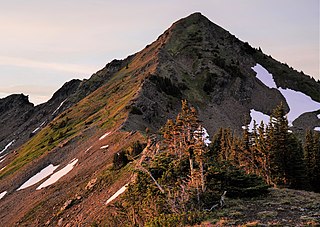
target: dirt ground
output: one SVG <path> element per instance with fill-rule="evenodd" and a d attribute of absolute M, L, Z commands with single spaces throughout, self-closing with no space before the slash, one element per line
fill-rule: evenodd
<path fill-rule="evenodd" d="M 217 216 L 205 222 L 204 222 L 199 226 L 320 226 L 320 194 L 311 192 L 286 189 L 270 189 L 270 193 L 262 197 L 247 199 L 226 199 L 226 207 L 217 210 Z"/>

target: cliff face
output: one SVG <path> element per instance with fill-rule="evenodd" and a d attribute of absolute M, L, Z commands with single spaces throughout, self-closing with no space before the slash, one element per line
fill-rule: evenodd
<path fill-rule="evenodd" d="M 139 52 L 123 60 L 113 60 L 87 80 L 72 80 L 59 89 L 48 102 L 34 107 L 24 95 L 13 95 L 0 100 L 0 151 L 7 147 L 3 154 L 8 154 L 0 163 L 0 193 L 7 192 L 0 200 L 0 219 L 5 226 L 19 225 L 40 226 L 45 224 L 55 226 L 59 223 L 63 225 L 89 225 L 108 212 L 113 213 L 112 207 L 102 205 L 111 195 L 128 182 L 131 174 L 127 168 L 110 175 L 113 155 L 124 149 L 129 149 L 134 142 L 145 140 L 143 133 L 146 128 L 156 131 L 169 119 L 176 116 L 181 106 L 181 99 L 186 99 L 197 109 L 204 126 L 211 136 L 220 127 L 229 127 L 239 133 L 253 110 L 269 115 L 276 106 L 283 102 L 289 111 L 289 106 L 286 99 L 277 88 L 270 88 L 258 79 L 252 67 L 259 64 L 272 73 L 277 85 L 306 93 L 317 101 L 320 85 L 307 76 L 297 72 L 269 57 L 238 39 L 227 31 L 211 22 L 198 12 L 176 22 L 155 41 Z M 22 190 L 16 190 L 33 176 L 49 166 L 55 167 L 54 173 L 75 162 L 68 174 L 52 185 L 42 189 L 36 190 L 49 176 Z M 293 130 L 300 131 L 320 125 L 320 120 L 317 116 L 320 110 L 302 114 L 293 124 Z M 300 86 L 297 80 L 305 81 L 305 86 Z"/>
<path fill-rule="evenodd" d="M 251 68 L 257 64 L 253 53 L 259 52 L 238 39 L 227 31 L 211 22 L 198 12 L 173 24 L 155 43 L 159 43 L 161 47 L 157 53 L 158 61 L 157 70 L 154 75 L 150 75 L 144 83 L 142 92 L 134 104 L 141 109 L 141 114 L 136 116 L 130 115 L 130 119 L 127 123 L 130 129 L 137 127 L 141 129 L 146 127 L 156 129 L 163 125 L 168 117 L 174 117 L 180 108 L 180 99 L 186 99 L 197 108 L 200 114 L 200 118 L 208 129 L 210 133 L 214 133 L 219 127 L 230 127 L 241 133 L 241 127 L 249 116 L 251 108 L 269 115 L 274 108 L 282 102 L 287 102 L 277 89 L 270 89 L 255 77 L 255 73 Z"/>

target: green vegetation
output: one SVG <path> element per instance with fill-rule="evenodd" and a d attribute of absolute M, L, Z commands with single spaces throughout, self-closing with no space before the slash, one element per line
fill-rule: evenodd
<path fill-rule="evenodd" d="M 136 165 L 135 177 L 120 203 L 116 203 L 115 209 L 116 215 L 108 219 L 108 223 L 114 224 L 125 223 L 130 225 L 147 226 L 180 226 L 200 224 L 204 220 L 219 220 L 219 217 L 227 215 L 223 211 L 225 191 L 228 198 L 242 198 L 260 196 L 268 192 L 268 186 L 287 187 L 298 189 L 311 189 L 316 191 L 319 185 L 318 169 L 319 159 L 319 136 L 308 131 L 305 147 L 303 151 L 301 142 L 288 130 L 288 125 L 283 104 L 279 105 L 274 111 L 269 125 L 255 124 L 254 130 L 250 133 L 246 127 L 241 138 L 234 135 L 230 129 L 220 129 L 213 138 L 210 146 L 206 146 L 202 137 L 202 128 L 194 108 L 188 106 L 187 102 L 183 101 L 181 111 L 175 120 L 168 120 L 161 130 L 161 138 L 151 137 L 147 146 L 139 159 L 135 161 Z M 242 213 L 234 211 L 232 217 L 242 217 Z M 261 210 L 261 217 L 270 214 Z M 275 218 L 268 215 L 267 219 Z"/>
<path fill-rule="evenodd" d="M 253 174 L 247 174 L 227 161 L 218 161 L 213 155 L 212 151 L 204 144 L 202 128 L 197 118 L 197 114 L 194 108 L 189 108 L 187 102 L 182 101 L 182 110 L 175 120 L 168 120 L 167 124 L 163 127 L 161 139 L 149 138 L 149 142 L 141 156 L 140 160 L 136 160 L 136 170 L 134 183 L 130 184 L 121 204 L 116 204 L 116 208 L 117 215 L 108 218 L 108 224 L 113 224 L 124 223 L 145 226 L 181 226 L 198 224 L 210 214 L 211 216 L 215 208 L 223 207 L 225 194 L 224 191 L 227 191 L 228 196 L 233 197 L 254 196 L 263 194 L 267 192 L 267 186 L 262 179 Z"/>
<path fill-rule="evenodd" d="M 150 80 L 158 87 L 156 88 L 160 90 L 158 91 L 162 91 L 168 95 L 170 95 L 176 97 L 181 97 L 181 93 L 178 87 L 173 84 L 170 78 L 164 77 L 165 78 L 158 76 L 152 75 L 150 78 Z"/>
<path fill-rule="evenodd" d="M 306 134 L 305 142 L 304 147 L 304 154 L 306 166 L 307 173 L 307 177 L 309 180 L 310 185 L 312 190 L 316 192 L 320 192 L 320 134 L 314 132 L 310 130 L 308 130 Z"/>
<path fill-rule="evenodd" d="M 242 168 L 248 173 L 253 173 L 262 177 L 268 185 L 275 186 L 283 186 L 297 189 L 306 188 L 307 182 L 301 142 L 293 134 L 288 131 L 288 123 L 285 114 L 284 107 L 282 104 L 273 111 L 269 125 L 264 125 L 262 122 L 259 127 L 255 122 L 253 132 L 249 132 L 247 127 L 244 129 L 242 138 L 239 138 L 232 134 L 231 129 L 221 129 L 214 138 L 211 147 L 215 156 L 217 156 L 218 160 L 229 161 L 234 165 Z"/>
<path fill-rule="evenodd" d="M 118 152 L 113 155 L 113 168 L 116 169 L 120 169 L 131 161 L 134 160 L 135 157 L 141 153 L 146 145 L 139 142 L 141 141 L 137 140 L 131 145 L 129 147 Z"/>
<path fill-rule="evenodd" d="M 133 68 L 127 69 L 123 68 L 112 77 L 109 83 L 97 90 L 57 117 L 46 127 L 33 137 L 18 150 L 18 154 L 14 160 L 7 166 L 5 170 L 0 173 L 0 179 L 15 172 L 31 162 L 39 158 L 46 153 L 54 149 L 58 149 L 66 145 L 69 141 L 74 140 L 81 136 L 84 129 L 90 127 L 96 127 L 106 129 L 114 127 L 118 124 L 121 124 L 126 118 L 128 112 L 125 108 L 135 95 L 140 85 L 140 81 L 130 75 L 130 70 L 134 70 Z"/>

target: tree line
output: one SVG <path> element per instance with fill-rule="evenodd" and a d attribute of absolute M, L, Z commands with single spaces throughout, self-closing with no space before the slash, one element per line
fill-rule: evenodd
<path fill-rule="evenodd" d="M 108 222 L 117 225 L 129 224 L 143 226 L 180 226 L 197 224 L 213 211 L 223 206 L 223 197 L 250 197 L 264 194 L 268 192 L 268 187 L 288 187 L 292 188 L 319 191 L 320 143 L 319 134 L 308 130 L 304 144 L 289 130 L 288 123 L 283 105 L 279 105 L 273 112 L 269 123 L 254 124 L 253 130 L 249 132 L 248 125 L 244 127 L 242 136 L 238 136 L 228 128 L 219 130 L 213 137 L 210 145 L 205 143 L 204 130 L 198 118 L 196 109 L 188 105 L 187 101 L 182 101 L 181 111 L 175 119 L 169 119 L 160 131 L 160 135 L 149 135 L 147 145 L 143 150 L 139 158 L 135 160 L 135 181 L 130 184 L 121 204 L 116 204 L 117 215 L 110 216 Z"/>
<path fill-rule="evenodd" d="M 213 139 L 213 142 L 210 148 L 218 161 L 229 161 L 234 165 L 244 169 L 248 173 L 253 173 L 262 177 L 268 185 L 276 187 L 287 187 L 297 189 L 312 190 L 318 192 L 320 191 L 320 134 L 312 130 L 307 130 L 304 144 L 289 128 L 284 107 L 281 103 L 273 112 L 270 118 L 270 122 L 265 125 L 262 121 L 259 126 L 255 121 L 252 132 L 249 132 L 248 126 L 245 126 L 241 138 L 234 135 L 230 129 L 220 129 Z"/>

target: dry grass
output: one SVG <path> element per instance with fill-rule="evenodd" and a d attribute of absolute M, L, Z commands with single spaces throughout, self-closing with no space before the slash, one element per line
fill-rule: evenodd
<path fill-rule="evenodd" d="M 228 199 L 226 202 L 227 206 L 220 210 L 218 210 L 213 214 L 214 218 L 203 223 L 201 226 L 320 226 L 320 194 L 311 192 L 286 189 L 270 189 L 270 193 L 266 196 L 248 199 Z"/>

